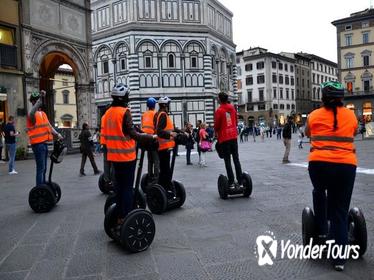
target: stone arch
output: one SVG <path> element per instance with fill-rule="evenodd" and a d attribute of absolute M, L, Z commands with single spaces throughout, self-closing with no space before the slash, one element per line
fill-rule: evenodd
<path fill-rule="evenodd" d="M 197 44 L 198 45 L 202 48 L 203 52 L 204 56 L 205 55 L 207 51 L 206 52 L 206 47 L 200 42 L 196 40 L 192 40 L 188 41 L 185 45 L 183 49 L 183 52 L 187 52 L 186 51 L 189 45 L 193 44 Z"/>
<path fill-rule="evenodd" d="M 139 48 L 144 44 L 147 43 L 152 44 L 155 48 L 158 54 L 160 52 L 160 48 L 158 47 L 157 43 L 149 39 L 145 39 L 140 41 L 139 41 L 136 46 L 136 48 L 135 48 L 137 53 L 139 52 Z"/>
<path fill-rule="evenodd" d="M 165 41 L 165 43 L 164 41 L 160 47 L 160 51 L 162 51 L 165 47 L 166 45 L 171 43 L 176 45 L 179 49 L 179 50 L 181 53 L 183 49 L 181 45 L 178 41 L 170 39 L 168 40 Z"/>
<path fill-rule="evenodd" d="M 100 52 L 104 49 L 108 49 L 110 53 L 111 57 L 113 57 L 113 51 L 107 44 L 103 44 L 99 46 L 96 50 L 94 54 L 94 62 L 97 63 L 98 56 Z"/>

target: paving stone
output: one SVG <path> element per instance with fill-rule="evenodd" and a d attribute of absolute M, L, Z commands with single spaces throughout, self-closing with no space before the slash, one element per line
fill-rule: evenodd
<path fill-rule="evenodd" d="M 28 271 L 19 271 L 15 272 L 0 272 L 0 279 L 3 280 L 24 280 L 26 276 L 28 273 Z"/>
<path fill-rule="evenodd" d="M 25 270 L 29 270 L 32 266 L 38 259 L 43 251 L 43 247 L 39 245 L 29 245 L 25 246 L 19 246 L 6 258 L 4 262 L 0 264 L 0 272 L 8 272 Z"/>
<path fill-rule="evenodd" d="M 78 277 L 90 275 L 95 275 L 101 273 L 104 266 L 103 264 L 106 257 L 102 254 L 94 253 L 90 252 L 92 253 L 84 254 L 74 255 L 70 260 L 67 267 L 66 277 Z"/>
<path fill-rule="evenodd" d="M 35 264 L 27 278 L 27 280 L 31 280 L 50 279 L 56 280 L 63 279 L 63 274 L 66 263 L 66 259 L 57 259 L 53 260 L 44 260 Z"/>

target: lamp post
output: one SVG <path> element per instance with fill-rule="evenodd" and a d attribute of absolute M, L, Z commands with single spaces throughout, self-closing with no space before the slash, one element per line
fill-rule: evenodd
<path fill-rule="evenodd" d="M 280 116 L 280 100 L 278 99 L 280 99 L 279 95 L 280 97 L 279 81 L 279 66 L 280 60 L 278 59 L 276 59 L 276 62 L 277 66 L 276 64 L 277 74 L 277 107 L 278 111 L 277 118 L 277 123 L 278 121 L 277 125 L 279 124 Z"/>

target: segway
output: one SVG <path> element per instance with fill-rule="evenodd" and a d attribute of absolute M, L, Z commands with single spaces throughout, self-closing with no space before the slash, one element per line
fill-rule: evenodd
<path fill-rule="evenodd" d="M 56 183 L 52 181 L 53 166 L 62 162 L 65 155 L 67 151 L 67 148 L 62 140 L 54 140 L 54 146 L 52 154 L 50 155 L 51 163 L 50 167 L 49 174 L 48 182 L 37 186 L 31 189 L 29 193 L 29 204 L 32 210 L 37 213 L 43 213 L 48 212 L 58 203 L 61 198 L 61 190 L 60 186 Z"/>
<path fill-rule="evenodd" d="M 114 189 L 112 179 L 112 169 L 110 162 L 107 161 L 107 156 L 106 149 L 105 147 L 103 154 L 104 167 L 104 171 L 103 174 L 100 175 L 98 182 L 98 186 L 100 190 L 103 194 L 110 194 Z"/>
<path fill-rule="evenodd" d="M 367 249 L 367 233 L 366 222 L 362 210 L 359 208 L 355 207 L 349 210 L 348 217 L 348 223 L 347 227 L 348 231 L 348 239 L 350 245 L 359 245 L 359 256 L 363 256 Z M 318 239 L 315 222 L 315 217 L 312 209 L 308 207 L 305 207 L 302 213 L 302 238 L 304 246 L 309 244 L 312 238 L 314 243 Z"/>
<path fill-rule="evenodd" d="M 127 250 L 134 253 L 145 251 L 152 244 L 155 234 L 155 225 L 152 214 L 149 211 L 142 209 L 145 205 L 144 197 L 140 197 L 141 192 L 139 190 L 140 181 L 145 151 L 142 149 L 138 167 L 135 185 L 134 210 L 127 215 L 123 224 L 121 225 L 117 225 L 118 213 L 118 208 L 115 202 L 109 206 L 105 214 L 104 227 L 106 234 L 112 239 L 119 243 Z"/>
<path fill-rule="evenodd" d="M 172 180 L 175 190 L 175 194 L 171 192 L 166 190 L 164 187 L 158 184 L 149 184 L 148 179 L 148 174 L 144 174 L 142 178 L 142 189 L 145 193 L 148 207 L 152 213 L 157 214 L 161 214 L 167 211 L 174 209 L 180 208 L 185 202 L 186 198 L 186 194 L 184 186 L 180 181 Z M 179 145 L 184 145 L 187 139 L 184 133 L 179 133 L 175 139 L 175 147 L 173 148 L 173 152 L 171 164 L 171 177 L 173 177 L 175 162 Z"/>
<path fill-rule="evenodd" d="M 244 195 L 242 196 L 249 198 L 252 193 L 252 189 L 253 189 L 251 176 L 246 172 L 242 173 L 242 184 L 234 183 L 231 187 L 229 184 L 227 176 L 220 174 L 218 178 L 218 191 L 221 199 L 227 199 L 229 195 L 230 196 L 237 195 Z M 220 143 L 217 140 L 215 147 L 215 149 L 219 157 L 219 158 L 223 159 L 224 157 L 224 152 Z"/>

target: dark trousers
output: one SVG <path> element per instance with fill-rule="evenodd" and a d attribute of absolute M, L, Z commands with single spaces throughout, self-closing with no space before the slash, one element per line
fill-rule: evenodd
<path fill-rule="evenodd" d="M 172 182 L 172 173 L 170 164 L 171 152 L 170 150 L 163 150 L 158 152 L 159 155 L 160 167 L 159 184 L 165 188 L 167 190 L 173 190 L 171 180 Z"/>
<path fill-rule="evenodd" d="M 187 164 L 190 164 L 191 162 L 191 149 L 192 151 L 191 147 L 187 146 L 186 147 L 186 158 Z"/>
<path fill-rule="evenodd" d="M 154 183 L 158 183 L 160 169 L 160 165 L 157 151 L 148 151 L 147 155 L 148 161 L 148 168 L 149 182 Z"/>
<path fill-rule="evenodd" d="M 83 151 L 82 149 L 82 158 L 81 162 L 80 173 L 82 174 L 84 173 L 84 169 L 87 158 L 88 157 L 91 163 L 93 169 L 95 173 L 99 171 L 96 164 L 93 154 L 92 150 L 88 149 L 84 149 Z"/>
<path fill-rule="evenodd" d="M 2 160 L 2 154 L 3 146 L 0 146 L 0 160 Z M 0 140 L 1 142 L 1 137 Z"/>
<path fill-rule="evenodd" d="M 231 161 L 231 156 L 232 156 L 235 168 L 236 174 L 236 178 L 239 184 L 241 184 L 242 171 L 238 153 L 238 144 L 236 139 L 234 140 L 226 141 L 221 144 L 223 152 L 224 152 L 224 160 L 227 174 L 229 183 L 230 185 L 234 183 L 235 180 L 232 168 Z"/>
<path fill-rule="evenodd" d="M 117 197 L 117 201 L 119 212 L 119 218 L 125 218 L 129 212 L 131 212 L 134 208 L 134 198 L 133 187 L 135 175 L 136 164 L 136 160 L 129 162 L 111 162 L 114 170 L 114 179 L 115 177 L 114 183 L 116 191 Z"/>
<path fill-rule="evenodd" d="M 317 231 L 318 235 L 328 235 L 328 238 L 335 240 L 336 244 L 343 245 L 348 245 L 348 214 L 356 173 L 356 166 L 347 164 L 343 164 L 323 162 L 309 162 L 309 174 L 314 188 L 313 193 L 313 203 L 315 214 Z M 334 260 L 334 264 L 343 264 L 345 260 Z M 330 220 L 330 230 L 328 233 L 328 220 Z"/>
<path fill-rule="evenodd" d="M 38 186 L 45 183 L 46 181 L 47 162 L 48 156 L 48 147 L 46 143 L 40 143 L 36 144 L 33 144 L 32 147 L 36 163 L 36 186 Z"/>

